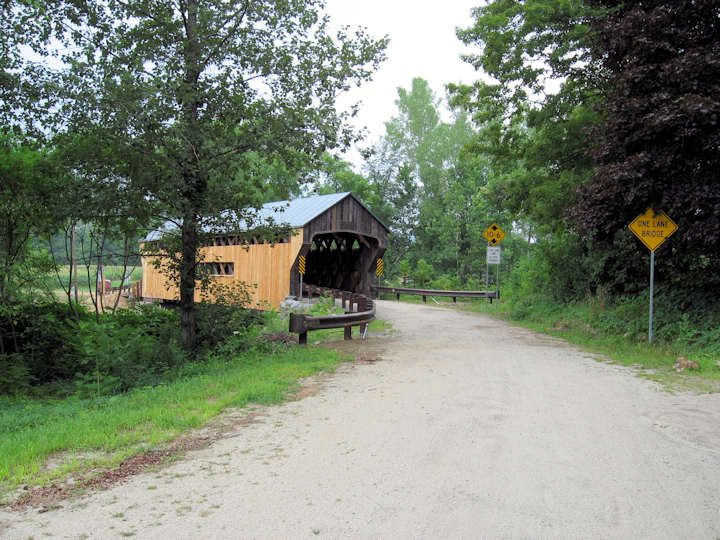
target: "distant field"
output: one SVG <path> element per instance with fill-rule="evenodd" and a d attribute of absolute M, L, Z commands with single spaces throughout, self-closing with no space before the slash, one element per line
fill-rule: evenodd
<path fill-rule="evenodd" d="M 78 288 L 87 290 L 89 281 L 94 282 L 96 278 L 96 266 L 92 266 L 88 269 L 84 266 L 78 266 Z M 113 287 L 120 286 L 123 274 L 123 266 L 104 266 L 104 279 L 109 279 Z M 125 284 L 133 283 L 142 280 L 142 268 L 139 266 L 135 267 L 128 267 L 126 271 L 133 270 L 129 280 L 125 280 Z M 66 265 L 61 267 L 59 274 L 60 279 L 63 284 L 67 284 L 70 278 L 70 266 Z M 48 285 L 54 289 L 59 287 L 58 279 L 54 274 L 48 275 Z"/>

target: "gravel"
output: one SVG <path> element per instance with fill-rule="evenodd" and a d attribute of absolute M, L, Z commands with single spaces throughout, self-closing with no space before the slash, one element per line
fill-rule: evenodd
<path fill-rule="evenodd" d="M 521 329 L 482 315 L 441 308 L 380 301 L 377 315 L 393 324 L 394 334 L 332 345 L 360 355 L 361 361 L 344 365 L 336 374 L 309 381 L 301 399 L 253 411 L 253 422 L 239 422 L 207 448 L 189 451 L 180 461 L 127 478 L 112 488 L 65 501 L 57 509 L 39 508 L 0 512 L 0 537 L 115 538 L 133 535 L 142 538 L 646 538 L 720 538 L 720 395 L 671 394 L 627 368 L 609 364 L 560 340 Z"/>

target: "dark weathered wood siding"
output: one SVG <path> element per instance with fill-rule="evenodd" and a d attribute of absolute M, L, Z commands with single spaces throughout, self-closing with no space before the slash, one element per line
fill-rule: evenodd
<path fill-rule="evenodd" d="M 378 239 L 380 247 L 385 248 L 387 244 L 387 231 L 381 223 L 353 197 L 349 195 L 329 209 L 315 218 L 304 227 L 303 243 L 310 243 L 315 234 L 329 232 L 353 232 Z"/>
<path fill-rule="evenodd" d="M 377 258 L 382 257 L 386 249 L 388 232 L 384 225 L 370 212 L 351 195 L 349 195 L 305 225 L 303 229 L 303 243 L 299 255 L 308 256 L 314 236 L 321 234 L 345 232 L 361 235 L 366 238 L 362 244 L 360 257 L 361 267 L 361 281 L 357 291 L 370 295 L 370 287 L 375 278 L 375 271 Z M 290 275 L 290 290 L 293 295 L 300 295 L 298 265 L 297 258 L 293 265 Z"/>

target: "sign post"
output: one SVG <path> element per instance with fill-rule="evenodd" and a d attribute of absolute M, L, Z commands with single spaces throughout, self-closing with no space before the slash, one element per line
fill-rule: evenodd
<path fill-rule="evenodd" d="M 501 260 L 501 249 L 499 246 L 495 247 L 491 246 L 487 246 L 487 263 L 493 265 L 499 265 Z"/>
<path fill-rule="evenodd" d="M 486 260 L 487 266 L 492 265 L 496 265 L 496 290 L 499 290 L 499 271 L 501 260 L 501 250 L 500 246 L 494 246 L 488 245 L 487 250 Z"/>
<path fill-rule="evenodd" d="M 489 288 L 489 265 L 493 264 L 497 265 L 496 270 L 496 289 L 499 290 L 500 249 L 499 244 L 505 236 L 504 231 L 495 222 L 483 232 L 483 235 L 488 242 L 486 258 L 486 284 Z"/>
<path fill-rule="evenodd" d="M 663 212 L 655 213 L 652 208 L 648 208 L 644 214 L 642 214 L 630 223 L 629 228 L 643 243 L 651 251 L 650 264 L 650 291 L 649 314 L 649 343 L 652 343 L 653 335 L 653 309 L 654 287 L 654 251 L 664 243 L 666 239 L 676 231 L 679 227 Z"/>

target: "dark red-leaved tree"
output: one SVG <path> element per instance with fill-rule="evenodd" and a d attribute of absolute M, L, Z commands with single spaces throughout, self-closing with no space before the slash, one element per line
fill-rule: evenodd
<path fill-rule="evenodd" d="M 679 226 L 678 233 L 660 249 L 673 251 L 674 266 L 684 259 L 683 267 L 700 269 L 692 261 L 701 261 L 706 269 L 720 258 L 720 0 L 658 0 L 623 3 L 611 0 L 590 0 L 593 5 L 612 8 L 612 12 L 594 21 L 593 50 L 607 71 L 606 100 L 603 106 L 604 122 L 596 132 L 594 157 L 597 168 L 593 179 L 581 189 L 580 202 L 572 211 L 581 230 L 599 242 L 609 241 L 634 218 L 650 206 L 666 212 Z"/>

